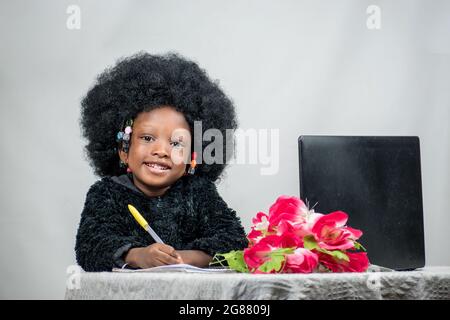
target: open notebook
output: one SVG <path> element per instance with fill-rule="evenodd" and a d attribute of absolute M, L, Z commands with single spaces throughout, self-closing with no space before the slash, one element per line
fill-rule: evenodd
<path fill-rule="evenodd" d="M 127 269 L 115 268 L 112 270 L 113 272 L 134 273 L 159 272 L 175 272 L 198 273 L 232 273 L 237 272 L 228 268 L 218 267 L 201 268 L 187 264 L 175 264 L 171 265 L 166 265 L 155 267 L 144 269 Z"/>

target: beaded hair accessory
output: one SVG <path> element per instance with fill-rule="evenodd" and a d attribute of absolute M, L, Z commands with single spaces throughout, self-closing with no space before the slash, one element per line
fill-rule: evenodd
<path fill-rule="evenodd" d="M 120 131 L 117 133 L 116 140 L 118 143 L 122 143 L 122 150 L 128 154 L 130 141 L 132 130 L 133 120 L 129 119 L 125 123 L 123 131 Z"/>
<path fill-rule="evenodd" d="M 197 166 L 196 157 L 197 156 L 196 152 L 192 152 L 192 158 L 189 170 L 188 169 L 188 174 L 193 175 L 195 172 L 196 164 Z"/>

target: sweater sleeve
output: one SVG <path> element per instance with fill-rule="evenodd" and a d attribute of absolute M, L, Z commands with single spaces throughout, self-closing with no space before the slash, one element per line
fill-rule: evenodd
<path fill-rule="evenodd" d="M 141 247 L 146 245 L 142 243 L 128 231 L 119 210 L 120 206 L 116 205 L 111 193 L 100 181 L 92 186 L 87 195 L 76 238 L 76 243 L 75 248 L 77 263 L 86 271 L 96 272 L 99 271 L 111 271 L 113 267 L 117 267 L 117 262 L 122 259 L 116 255 L 124 248 Z"/>
<path fill-rule="evenodd" d="M 187 249 L 201 250 L 212 256 L 218 253 L 225 253 L 234 250 L 240 250 L 245 248 L 248 244 L 245 232 L 240 220 L 235 211 L 229 208 L 218 192 L 215 184 L 211 181 L 204 179 L 201 184 L 200 189 L 195 191 L 196 197 L 196 206 L 198 213 L 198 237 L 187 245 Z"/>

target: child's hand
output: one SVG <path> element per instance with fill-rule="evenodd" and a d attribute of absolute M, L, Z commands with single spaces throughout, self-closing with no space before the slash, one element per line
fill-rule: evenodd
<path fill-rule="evenodd" d="M 125 258 L 125 262 L 127 262 L 131 267 L 147 268 L 171 264 L 177 264 L 184 263 L 181 257 L 174 248 L 168 245 L 159 243 L 155 243 L 146 247 L 138 248 L 133 248 L 129 250 Z"/>

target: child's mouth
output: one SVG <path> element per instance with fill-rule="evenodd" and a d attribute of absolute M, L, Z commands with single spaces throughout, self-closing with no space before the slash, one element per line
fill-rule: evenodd
<path fill-rule="evenodd" d="M 170 167 L 162 164 L 156 163 L 144 163 L 147 168 L 153 173 L 159 174 L 168 172 L 170 169 Z"/>

